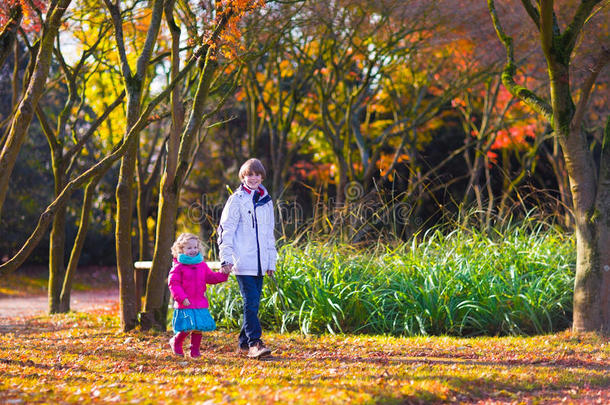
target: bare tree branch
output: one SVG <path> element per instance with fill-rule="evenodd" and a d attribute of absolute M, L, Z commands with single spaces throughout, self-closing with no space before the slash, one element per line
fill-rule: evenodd
<path fill-rule="evenodd" d="M 492 20 L 493 25 L 499 38 L 505 47 L 507 57 L 502 75 L 502 81 L 512 95 L 520 99 L 550 122 L 552 119 L 552 110 L 551 105 L 547 101 L 540 97 L 530 90 L 517 84 L 514 79 L 516 72 L 516 68 L 514 58 L 514 50 L 513 39 L 505 33 L 502 27 L 497 14 L 494 0 L 488 0 L 488 6 Z"/>

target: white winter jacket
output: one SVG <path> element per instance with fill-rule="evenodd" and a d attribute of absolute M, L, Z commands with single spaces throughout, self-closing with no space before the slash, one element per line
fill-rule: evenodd
<path fill-rule="evenodd" d="M 275 270 L 277 256 L 274 233 L 274 214 L 273 203 L 266 189 L 262 185 L 258 186 L 265 192 L 256 205 L 253 200 L 254 192 L 248 193 L 241 185 L 237 191 L 230 196 L 223 209 L 218 230 L 218 239 L 219 253 L 221 262 L 234 264 L 233 270 L 236 275 L 257 275 L 260 261 L 261 274 L 265 274 L 267 270 Z"/>

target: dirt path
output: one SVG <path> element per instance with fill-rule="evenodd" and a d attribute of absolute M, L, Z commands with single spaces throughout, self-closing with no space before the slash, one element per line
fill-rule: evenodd
<path fill-rule="evenodd" d="M 35 295 L 37 296 L 17 297 L 0 297 L 0 325 L 9 318 L 28 316 L 41 315 L 47 313 L 48 309 L 48 299 L 46 295 Z M 71 310 L 79 312 L 85 312 L 101 308 L 108 308 L 114 306 L 118 303 L 118 288 L 109 289 L 72 292 L 71 299 Z"/>

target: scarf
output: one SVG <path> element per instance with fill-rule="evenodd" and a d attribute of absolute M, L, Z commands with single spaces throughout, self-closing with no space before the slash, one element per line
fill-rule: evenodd
<path fill-rule="evenodd" d="M 202 262 L 203 260 L 201 253 L 199 253 L 195 256 L 189 256 L 185 254 L 180 254 L 178 258 L 178 262 L 189 265 L 198 264 Z"/>

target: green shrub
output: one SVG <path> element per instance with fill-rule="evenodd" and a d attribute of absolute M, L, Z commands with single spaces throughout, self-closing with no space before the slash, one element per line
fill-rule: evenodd
<path fill-rule="evenodd" d="M 305 244 L 286 244 L 280 250 L 276 277 L 278 289 L 272 280 L 266 278 L 260 312 L 264 327 L 279 331 L 299 330 L 304 333 L 365 333 L 403 335 L 445 335 L 470 336 L 474 335 L 539 334 L 565 329 L 571 322 L 571 307 L 574 276 L 575 252 L 573 237 L 556 228 L 525 221 L 519 225 L 510 225 L 489 233 L 462 229 L 446 232 L 435 229 L 412 241 L 391 246 L 381 244 L 358 250 L 346 244 L 309 242 Z M 220 326 L 236 329 L 241 323 L 241 300 L 235 279 L 231 278 L 230 282 L 210 288 L 211 311 Z"/>

